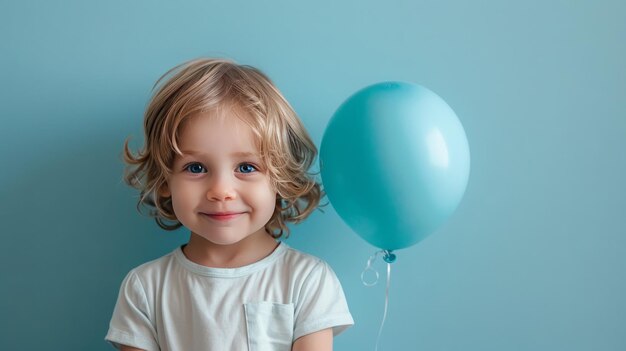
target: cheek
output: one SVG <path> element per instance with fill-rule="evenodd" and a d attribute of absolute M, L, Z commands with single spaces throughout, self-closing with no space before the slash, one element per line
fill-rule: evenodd
<path fill-rule="evenodd" d="M 198 201 L 203 194 L 200 190 L 188 184 L 182 184 L 174 182 L 170 185 L 170 192 L 172 199 L 172 203 L 174 210 L 186 208 L 191 206 Z"/>
<path fill-rule="evenodd" d="M 253 196 L 257 206 L 260 206 L 263 211 L 273 212 L 276 202 L 276 192 L 267 187 L 263 187 L 261 188 L 257 188 L 253 190 L 250 190 L 249 194 Z"/>

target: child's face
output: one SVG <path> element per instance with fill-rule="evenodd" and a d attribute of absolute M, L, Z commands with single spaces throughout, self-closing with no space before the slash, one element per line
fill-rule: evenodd
<path fill-rule="evenodd" d="M 166 196 L 171 196 L 174 211 L 178 220 L 195 234 L 215 244 L 222 245 L 231 245 L 249 237 L 267 236 L 264 227 L 274 212 L 277 193 L 271 187 L 269 178 L 262 166 L 251 128 L 237 117 L 215 118 L 209 115 L 198 115 L 186 120 L 178 134 L 179 149 L 183 152 L 183 156 L 176 155 L 174 162 L 172 175 L 167 180 Z M 218 215 L 221 213 L 233 213 L 230 215 Z"/>

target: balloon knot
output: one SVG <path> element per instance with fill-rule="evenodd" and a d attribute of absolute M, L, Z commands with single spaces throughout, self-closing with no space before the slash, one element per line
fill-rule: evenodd
<path fill-rule="evenodd" d="M 396 256 L 393 252 L 392 250 L 383 250 L 384 254 L 383 255 L 383 260 L 388 263 L 394 263 L 396 260 Z"/>

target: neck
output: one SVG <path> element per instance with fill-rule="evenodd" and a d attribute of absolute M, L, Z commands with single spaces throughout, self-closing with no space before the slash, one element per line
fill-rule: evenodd
<path fill-rule="evenodd" d="M 228 245 L 221 245 L 213 243 L 192 232 L 189 241 L 183 248 L 183 252 L 188 259 L 194 263 L 209 267 L 218 268 L 235 268 L 245 266 L 256 262 L 268 256 L 275 250 L 279 243 L 267 233 L 259 233 L 246 238 L 236 243 Z"/>

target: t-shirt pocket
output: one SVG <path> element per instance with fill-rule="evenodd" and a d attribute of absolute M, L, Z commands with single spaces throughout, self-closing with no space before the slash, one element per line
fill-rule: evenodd
<path fill-rule="evenodd" d="M 270 302 L 257 302 L 244 304 L 245 315 L 247 328 L 249 351 L 291 351 L 294 323 L 294 308 L 293 304 L 285 304 Z"/>

